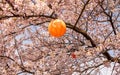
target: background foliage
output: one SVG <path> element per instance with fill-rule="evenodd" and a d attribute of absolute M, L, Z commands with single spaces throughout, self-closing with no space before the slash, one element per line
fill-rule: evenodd
<path fill-rule="evenodd" d="M 113 75 L 119 75 L 120 73 L 120 17 L 120 1 L 118 0 L 0 0 L 0 74 L 5 75 L 26 75 L 24 74 L 33 75 L 72 75 L 77 73 L 79 75 L 105 75 L 104 69 L 107 68 L 106 70 L 110 69 L 110 74 Z M 48 25 L 51 20 L 56 18 L 64 20 L 67 26 L 67 31 L 65 35 L 59 38 L 55 38 L 49 35 L 48 30 Z M 71 54 L 73 53 L 76 55 L 76 58 L 72 58 Z"/>

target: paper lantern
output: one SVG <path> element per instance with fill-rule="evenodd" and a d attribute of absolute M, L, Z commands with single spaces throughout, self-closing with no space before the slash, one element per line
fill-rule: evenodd
<path fill-rule="evenodd" d="M 54 19 L 56 20 L 53 20 L 49 23 L 48 30 L 50 34 L 51 35 L 55 37 L 60 37 L 64 35 L 66 31 L 66 25 L 63 21 L 59 19 Z"/>

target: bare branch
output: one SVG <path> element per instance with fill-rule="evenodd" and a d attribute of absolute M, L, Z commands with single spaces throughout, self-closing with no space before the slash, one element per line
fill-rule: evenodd
<path fill-rule="evenodd" d="M 9 0 L 5 0 L 12 8 L 14 10 L 18 11 L 17 7 L 15 10 L 15 8 L 11 1 Z"/>
<path fill-rule="evenodd" d="M 75 23 L 74 28 L 75 28 L 77 24 L 83 13 L 90 0 L 88 0 L 83 7 L 84 8 L 80 11 L 82 12 L 80 13 L 78 18 Z"/>
<path fill-rule="evenodd" d="M 82 73 L 89 70 L 90 69 L 94 68 L 98 68 L 100 66 L 104 64 L 102 63 L 100 64 L 99 64 L 95 66 L 89 67 L 85 69 L 82 71 L 80 72 Z"/>
<path fill-rule="evenodd" d="M 0 55 L 1 58 L 6 58 L 11 60 L 15 62 L 16 61 L 12 58 L 8 56 L 2 56 Z"/>
<path fill-rule="evenodd" d="M 107 13 L 102 5 L 102 3 L 99 4 L 102 9 L 104 13 L 109 19 L 108 21 L 109 21 L 111 25 L 115 35 L 117 34 L 116 31 L 112 18 L 113 13 L 111 11 L 110 13 L 112 14 L 109 14 Z"/>
<path fill-rule="evenodd" d="M 10 15 L 12 16 L 7 15 L 3 16 L 0 16 L 0 20 L 9 19 L 7 18 L 12 18 L 17 17 L 15 18 L 23 17 L 27 18 L 38 17 L 44 17 L 48 18 L 55 19 L 57 18 L 47 15 L 22 15 L 16 14 L 14 15 Z"/>
<path fill-rule="evenodd" d="M 89 35 L 88 35 L 86 31 L 77 27 L 75 27 L 69 23 L 66 23 L 68 28 L 72 29 L 77 32 L 82 34 L 88 41 L 89 39 L 93 47 L 96 47 L 96 44 L 95 43 Z"/>

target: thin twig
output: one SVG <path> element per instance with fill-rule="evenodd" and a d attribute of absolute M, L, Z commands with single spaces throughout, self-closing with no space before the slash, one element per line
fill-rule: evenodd
<path fill-rule="evenodd" d="M 115 68 L 116 62 L 115 62 L 112 70 L 111 75 L 113 75 L 114 70 Z"/>
<path fill-rule="evenodd" d="M 75 28 L 77 24 L 83 13 L 90 0 L 88 0 L 83 7 L 84 8 L 80 11 L 82 12 L 80 13 L 78 18 L 75 23 L 74 28 Z"/>
<path fill-rule="evenodd" d="M 109 21 L 112 27 L 114 34 L 117 35 L 114 24 L 112 19 L 113 15 L 112 11 L 111 14 L 108 14 L 102 5 L 102 3 L 101 3 L 99 4 L 103 11 L 103 13 L 109 18 L 108 22 Z"/>

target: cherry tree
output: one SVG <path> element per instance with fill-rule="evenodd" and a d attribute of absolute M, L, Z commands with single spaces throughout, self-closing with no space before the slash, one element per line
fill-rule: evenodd
<path fill-rule="evenodd" d="M 105 70 L 103 69 L 107 68 L 106 70 L 110 69 L 110 71 L 109 75 L 119 75 L 120 73 L 120 24 L 120 1 L 118 0 L 0 0 L 0 74 L 5 75 L 105 75 Z M 49 34 L 48 29 L 49 22 L 54 19 L 60 19 L 64 21 L 67 27 L 66 33 L 61 37 L 57 38 L 54 37 Z"/>

